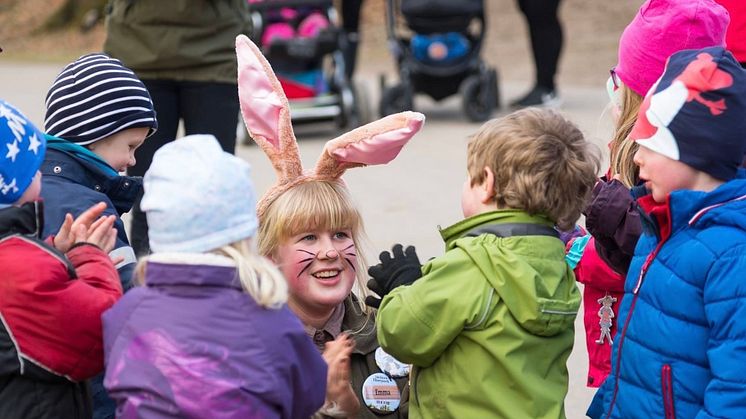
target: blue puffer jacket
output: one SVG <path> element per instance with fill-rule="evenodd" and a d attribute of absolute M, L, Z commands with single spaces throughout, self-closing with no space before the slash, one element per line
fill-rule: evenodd
<path fill-rule="evenodd" d="M 136 260 L 129 243 L 121 216 L 130 210 L 137 195 L 142 190 L 142 177 L 118 176 L 111 168 L 113 174 L 107 173 L 94 163 L 78 158 L 69 152 L 53 149 L 51 142 L 40 170 L 43 176 L 41 195 L 44 201 L 44 215 L 45 219 L 43 237 L 56 234 L 63 222 L 66 212 L 76 217 L 96 203 L 104 202 L 108 205 L 103 215 L 116 215 L 117 240 L 112 254 L 124 256 L 126 260 L 117 265 L 124 291 L 131 287 L 131 280 Z"/>
<path fill-rule="evenodd" d="M 737 178 L 711 192 L 677 191 L 670 194 L 668 207 L 663 206 L 663 216 L 643 221 L 643 234 L 638 243 L 627 277 L 612 354 L 612 371 L 596 395 L 588 413 L 591 418 L 746 418 L 746 276 L 746 172 L 741 170 Z M 646 196 L 638 202 L 644 204 Z"/>

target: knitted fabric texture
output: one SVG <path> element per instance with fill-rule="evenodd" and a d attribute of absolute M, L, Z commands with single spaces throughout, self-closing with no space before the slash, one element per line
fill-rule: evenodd
<path fill-rule="evenodd" d="M 158 126 L 152 100 L 144 84 L 131 70 L 122 65 L 120 61 L 100 53 L 84 55 L 65 67 L 55 80 L 48 92 L 46 99 L 45 131 L 49 134 L 82 145 L 87 145 L 127 129 L 141 127 L 149 128 L 148 136 L 155 132 Z"/>
<path fill-rule="evenodd" d="M 213 135 L 190 135 L 164 145 L 155 153 L 153 161 L 144 178 L 144 195 L 140 205 L 148 220 L 150 246 L 153 252 L 206 252 L 251 237 L 255 234 L 258 224 L 256 213 L 256 195 L 250 176 L 250 168 L 248 163 L 224 151 Z"/>
<path fill-rule="evenodd" d="M 45 136 L 19 111 L 7 102 L 0 100 L 0 208 L 14 203 L 19 200 L 31 183 L 43 160 L 46 148 Z"/>
<path fill-rule="evenodd" d="M 678 51 L 686 49 L 697 49 L 714 46 L 725 46 L 725 34 L 730 19 L 727 11 L 720 5 L 711 0 L 647 0 L 640 8 L 634 19 L 625 29 L 619 42 L 618 63 L 615 70 L 622 82 L 639 95 L 643 97 L 661 75 L 668 57 Z"/>

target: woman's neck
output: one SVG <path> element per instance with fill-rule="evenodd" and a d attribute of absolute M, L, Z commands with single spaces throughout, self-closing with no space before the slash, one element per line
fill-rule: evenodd
<path fill-rule="evenodd" d="M 313 327 L 318 330 L 323 328 L 331 317 L 336 307 L 322 307 L 310 308 L 299 303 L 291 297 L 288 300 L 288 306 L 296 315 L 304 325 Z"/>

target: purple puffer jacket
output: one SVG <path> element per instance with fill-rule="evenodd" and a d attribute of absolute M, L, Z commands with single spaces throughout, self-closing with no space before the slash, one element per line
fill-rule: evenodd
<path fill-rule="evenodd" d="M 164 260 L 156 254 L 146 266 L 146 286 L 134 288 L 103 315 L 106 373 L 104 384 L 117 405 L 117 417 L 183 418 L 308 418 L 324 403 L 327 367 L 314 345 L 305 333 L 300 322 L 286 306 L 278 310 L 263 309 L 240 288 L 234 268 L 225 263 L 227 259 L 212 255 L 190 255 L 174 260 Z"/>

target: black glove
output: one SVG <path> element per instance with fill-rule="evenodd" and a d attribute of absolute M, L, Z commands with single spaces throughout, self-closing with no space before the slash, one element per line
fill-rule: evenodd
<path fill-rule="evenodd" d="M 395 288 L 402 285 L 410 285 L 422 276 L 421 269 L 421 264 L 413 246 L 408 246 L 404 252 L 402 244 L 397 244 L 392 247 L 392 252 L 384 251 L 379 255 L 380 263 L 368 269 L 368 274 L 373 278 L 368 281 L 367 287 L 381 297 L 379 298 L 372 296 L 366 297 L 365 303 L 369 306 L 375 308 L 379 308 L 382 298 Z"/>

